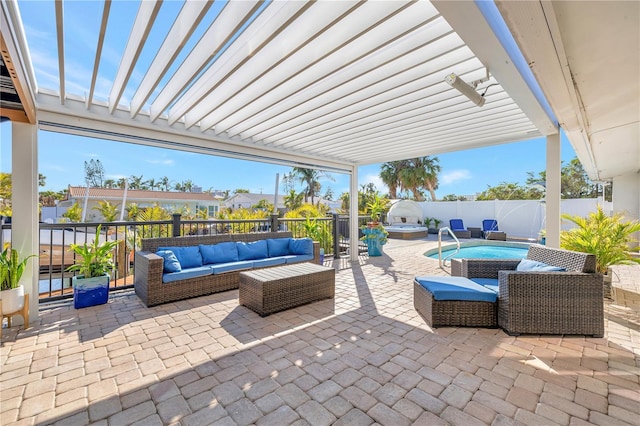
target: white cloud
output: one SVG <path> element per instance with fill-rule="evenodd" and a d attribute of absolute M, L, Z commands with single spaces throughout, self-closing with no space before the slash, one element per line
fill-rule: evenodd
<path fill-rule="evenodd" d="M 369 174 L 359 178 L 359 187 L 362 185 L 366 185 L 370 183 L 373 183 L 378 191 L 383 194 L 388 192 L 388 188 L 383 182 L 379 175 L 375 174 Z"/>
<path fill-rule="evenodd" d="M 466 169 L 458 169 L 445 173 L 441 174 L 439 177 L 439 182 L 444 185 L 451 184 L 460 181 L 473 179 L 470 171 Z"/>
<path fill-rule="evenodd" d="M 168 166 L 172 166 L 175 164 L 174 160 L 170 159 L 166 159 L 162 160 L 146 160 L 147 163 L 154 164 L 164 165 Z"/>

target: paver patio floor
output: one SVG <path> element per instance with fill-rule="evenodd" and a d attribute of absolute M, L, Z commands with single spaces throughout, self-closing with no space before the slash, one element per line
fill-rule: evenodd
<path fill-rule="evenodd" d="M 362 259 L 355 265 L 342 258 L 333 262 L 337 270 L 335 299 L 317 302 L 262 318 L 239 304 L 237 290 L 151 308 L 144 307 L 133 292 L 113 294 L 108 304 L 75 311 L 69 302 L 42 307 L 40 317 L 28 330 L 4 329 L 0 358 L 1 424 L 199 425 L 373 424 L 390 425 L 486 424 L 603 425 L 637 424 L 640 417 L 640 313 L 632 307 L 606 302 L 606 337 L 510 336 L 498 329 L 464 328 L 429 328 L 413 308 L 412 281 L 415 274 L 445 274 L 434 260 L 424 258 L 425 241 L 389 241 L 383 257 Z"/>

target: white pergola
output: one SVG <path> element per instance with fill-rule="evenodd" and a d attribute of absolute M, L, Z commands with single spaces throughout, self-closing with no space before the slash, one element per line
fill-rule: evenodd
<path fill-rule="evenodd" d="M 560 180 L 559 123 L 565 127 L 580 158 L 591 178 L 606 181 L 616 174 L 602 174 L 599 165 L 610 151 L 584 148 L 598 143 L 588 129 L 595 120 L 582 102 L 592 86 L 571 81 L 573 53 L 587 55 L 578 41 L 565 53 L 563 27 L 580 27 L 572 16 L 577 6 L 544 2 L 358 1 L 273 1 L 187 2 L 167 21 L 163 1 L 140 1 L 136 16 L 123 17 L 122 4 L 109 0 L 99 3 L 101 19 L 92 30 L 96 40 L 83 55 L 93 59 L 93 69 L 79 82 L 67 86 L 71 65 L 66 61 L 65 30 L 87 23 L 72 21 L 64 11 L 76 5 L 70 1 L 56 1 L 53 6 L 56 34 L 50 41 L 51 49 L 57 48 L 57 87 L 41 87 L 37 83 L 16 0 L 2 1 L 2 56 L 22 104 L 22 111 L 2 110 L 14 121 L 13 163 L 16 220 L 12 226 L 16 241 L 25 241 L 24 249 L 37 248 L 37 129 L 41 129 L 196 152 L 343 172 L 351 175 L 351 192 L 356 194 L 358 166 L 547 136 L 547 243 L 559 244 L 560 214 Z M 121 59 L 116 75 L 104 75 L 103 57 L 114 22 L 133 22 L 117 29 L 129 35 L 126 43 L 117 53 Z M 443 80 L 452 71 L 468 82 L 483 80 L 476 89 L 487 101 L 480 108 Z M 627 135 L 630 161 L 623 174 L 640 167 L 637 131 L 639 121 L 624 117 L 634 134 Z M 611 8 L 633 19 L 638 3 L 613 3 Z M 637 41 L 638 13 L 627 30 L 627 54 Z M 631 90 L 637 93 L 638 49 L 634 60 L 624 70 L 637 78 Z M 351 235 L 357 235 L 357 197 L 352 197 Z M 110 81 L 109 95 L 101 97 L 96 90 L 98 81 Z M 547 61 L 540 67 L 531 60 L 538 57 Z M 640 193 L 637 176 L 631 184 Z M 640 208 L 640 201 L 636 195 L 636 216 Z"/>

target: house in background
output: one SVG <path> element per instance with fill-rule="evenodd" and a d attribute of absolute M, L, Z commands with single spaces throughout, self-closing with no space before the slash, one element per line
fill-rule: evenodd
<path fill-rule="evenodd" d="M 42 208 L 42 220 L 51 219 L 55 221 L 69 208 L 75 203 L 84 208 L 85 198 L 87 199 L 86 221 L 100 221 L 104 218 L 94 207 L 98 206 L 100 201 L 106 201 L 118 206 L 118 211 L 123 205 L 123 201 L 128 205 L 135 203 L 141 208 L 157 205 L 169 211 L 174 212 L 182 211 L 185 207 L 194 213 L 202 210 L 206 211 L 209 218 L 216 216 L 220 209 L 222 197 L 206 192 L 180 192 L 137 190 L 127 189 L 125 199 L 125 190 L 118 188 L 114 189 L 106 188 L 90 188 L 87 197 L 87 188 L 82 186 L 69 186 L 66 199 L 59 202 L 57 207 Z M 126 210 L 124 217 L 126 221 Z"/>
<path fill-rule="evenodd" d="M 249 209 L 258 204 L 262 200 L 266 200 L 269 204 L 274 204 L 274 194 L 264 194 L 242 193 L 236 193 L 223 201 L 223 205 L 225 208 L 229 208 L 233 210 L 241 208 L 245 208 Z M 278 199 L 276 207 L 278 209 L 285 209 L 284 196 L 282 195 L 278 195 Z"/>
<path fill-rule="evenodd" d="M 265 200 L 272 204 L 274 203 L 274 194 L 263 194 L 241 193 L 237 193 L 223 201 L 223 207 L 232 209 L 233 210 L 240 208 L 247 208 L 249 209 L 258 204 L 261 200 Z M 323 204 L 328 206 L 330 212 L 336 212 L 341 206 L 341 201 L 331 201 L 320 198 L 315 198 L 315 204 Z M 281 211 L 287 211 L 284 200 L 285 200 L 285 195 L 278 195 L 277 209 Z"/>

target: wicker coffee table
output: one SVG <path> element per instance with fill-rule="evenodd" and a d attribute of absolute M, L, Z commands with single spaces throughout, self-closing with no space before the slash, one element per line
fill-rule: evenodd
<path fill-rule="evenodd" d="M 294 307 L 327 298 L 333 298 L 335 294 L 335 269 L 311 263 L 300 263 L 244 272 L 240 272 L 239 297 L 239 303 L 263 316 Z"/>

